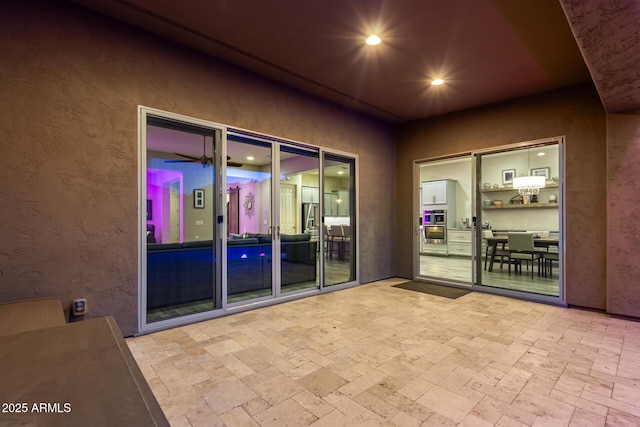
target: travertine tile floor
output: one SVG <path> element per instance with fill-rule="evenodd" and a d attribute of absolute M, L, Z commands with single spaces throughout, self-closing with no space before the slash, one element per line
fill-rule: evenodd
<path fill-rule="evenodd" d="M 406 280 L 392 279 L 131 339 L 127 342 L 168 418 L 173 426 L 442 426 L 640 426 L 640 323 L 612 318 L 604 314 L 542 305 L 474 292 L 453 300 L 390 287 Z"/>

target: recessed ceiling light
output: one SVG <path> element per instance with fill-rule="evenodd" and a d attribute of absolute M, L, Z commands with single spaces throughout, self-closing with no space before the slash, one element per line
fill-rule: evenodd
<path fill-rule="evenodd" d="M 344 171 L 341 170 L 341 171 L 336 172 L 341 175 L 344 174 Z"/>
<path fill-rule="evenodd" d="M 545 152 L 541 152 L 537 153 L 537 156 L 544 156 L 545 154 Z"/>
<path fill-rule="evenodd" d="M 252 156 L 248 156 L 245 158 L 249 161 L 253 161 L 254 159 L 254 157 Z"/>
<path fill-rule="evenodd" d="M 366 43 L 369 45 L 373 45 L 371 46 L 377 45 L 381 43 L 381 40 L 379 36 L 375 35 L 371 35 L 366 39 Z"/>
<path fill-rule="evenodd" d="M 441 85 L 445 82 L 443 81 L 445 80 L 438 78 L 431 81 L 431 85 L 435 85 L 436 86 Z"/>

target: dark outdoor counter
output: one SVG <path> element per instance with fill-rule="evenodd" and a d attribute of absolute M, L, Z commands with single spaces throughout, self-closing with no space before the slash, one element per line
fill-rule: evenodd
<path fill-rule="evenodd" d="M 5 303 L 0 303 L 0 335 L 6 335 L 25 331 L 66 324 L 66 319 L 64 315 L 62 303 L 59 298 L 43 298 Z"/>
<path fill-rule="evenodd" d="M 0 336 L 0 426 L 162 426 L 169 426 L 168 422 L 130 352 L 114 319 L 109 316 L 59 326 L 55 326 Z"/>

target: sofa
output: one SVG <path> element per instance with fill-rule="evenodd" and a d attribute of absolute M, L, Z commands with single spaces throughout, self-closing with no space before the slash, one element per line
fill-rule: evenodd
<path fill-rule="evenodd" d="M 212 300 L 214 295 L 214 277 L 216 257 L 213 240 L 179 243 L 147 244 L 147 308 L 151 309 L 204 300 Z M 229 296 L 250 292 L 255 292 L 272 288 L 272 253 L 271 236 L 262 234 L 246 234 L 239 237 L 227 240 L 227 292 Z M 317 269 L 316 265 L 317 251 L 317 241 L 311 241 L 309 233 L 297 235 L 281 235 L 281 256 L 282 286 L 312 281 L 316 281 Z"/>

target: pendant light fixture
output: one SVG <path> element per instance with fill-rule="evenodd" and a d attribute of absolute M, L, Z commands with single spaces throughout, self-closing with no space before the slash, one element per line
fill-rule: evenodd
<path fill-rule="evenodd" d="M 529 175 L 525 176 L 521 176 L 513 178 L 513 188 L 518 190 L 519 194 L 523 196 L 528 196 L 537 195 L 540 189 L 545 187 L 546 180 L 545 176 L 538 176 Z M 530 172 L 529 157 L 529 149 L 527 149 L 527 163 L 528 169 Z"/>

